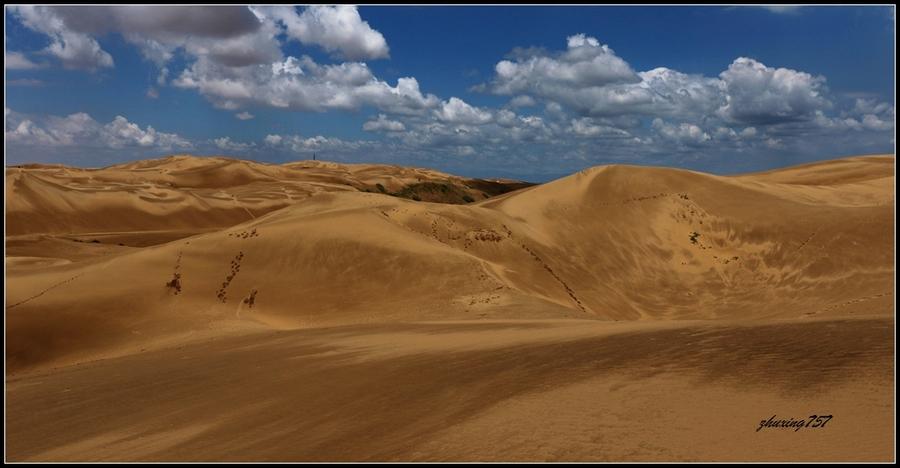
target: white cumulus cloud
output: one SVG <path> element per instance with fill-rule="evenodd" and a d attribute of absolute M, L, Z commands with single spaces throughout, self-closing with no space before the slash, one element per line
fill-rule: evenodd
<path fill-rule="evenodd" d="M 661 119 L 657 118 L 652 121 L 652 128 L 657 134 L 666 139 L 678 143 L 688 145 L 698 145 L 711 140 L 711 136 L 697 125 L 689 123 L 671 124 L 665 122 Z"/>
<path fill-rule="evenodd" d="M 278 108 L 303 111 L 354 110 L 369 105 L 386 112 L 401 114 L 418 114 L 439 104 L 439 99 L 433 95 L 423 95 L 415 78 L 400 78 L 395 87 L 375 77 L 365 63 L 355 62 L 321 65 L 306 56 L 300 58 L 290 57 L 272 64 L 236 68 L 224 66 L 209 60 L 199 59 L 172 82 L 174 86 L 187 89 L 195 89 L 221 109 L 235 109 L 252 104 Z"/>
<path fill-rule="evenodd" d="M 345 5 L 337 6 L 310 6 L 297 16 L 294 6 L 268 7 L 255 8 L 260 14 L 275 19 L 284 25 L 288 36 L 305 44 L 315 44 L 348 60 L 359 60 L 385 58 L 389 57 L 389 48 L 383 35 L 374 29 L 360 17 L 357 7 Z"/>
<path fill-rule="evenodd" d="M 435 114 L 438 119 L 445 122 L 456 123 L 463 123 L 477 125 L 489 122 L 492 118 L 491 112 L 470 105 L 461 99 L 452 96 L 448 101 L 442 102 L 440 108 L 435 110 Z"/>
<path fill-rule="evenodd" d="M 388 119 L 385 114 L 379 114 L 376 119 L 368 121 L 363 124 L 363 130 L 368 131 L 375 131 L 398 132 L 404 131 L 406 128 L 402 122 L 395 120 Z"/>
<path fill-rule="evenodd" d="M 498 94 L 511 94 L 532 93 L 536 95 L 553 95 L 560 89 L 602 86 L 617 83 L 637 83 L 640 79 L 627 63 L 616 55 L 607 45 L 601 45 L 597 39 L 580 34 L 568 38 L 568 46 L 566 51 L 560 54 L 550 55 L 539 52 L 525 52 L 519 59 L 501 61 L 495 65 L 496 75 L 491 85 L 492 91 Z"/>
<path fill-rule="evenodd" d="M 230 137 L 220 137 L 212 140 L 215 146 L 220 149 L 225 151 L 236 152 L 243 152 L 248 150 L 256 146 L 255 143 L 245 143 L 232 141 Z"/>
<path fill-rule="evenodd" d="M 739 57 L 720 75 L 724 86 L 726 102 L 719 110 L 720 115 L 734 122 L 749 124 L 770 124 L 812 119 L 816 111 L 830 108 L 831 102 L 824 97 L 825 87 L 825 78 L 786 68 L 771 68 L 751 58 Z"/>
<path fill-rule="evenodd" d="M 37 121 L 14 112 L 7 113 L 5 134 L 7 141 L 15 144 L 60 147 L 104 148 L 119 149 L 130 147 L 154 148 L 159 149 L 189 148 L 193 145 L 186 139 L 174 133 L 159 132 L 151 126 L 141 127 L 122 116 L 117 116 L 108 124 L 101 124 L 85 113 L 76 113 L 63 117 L 49 116 Z"/>

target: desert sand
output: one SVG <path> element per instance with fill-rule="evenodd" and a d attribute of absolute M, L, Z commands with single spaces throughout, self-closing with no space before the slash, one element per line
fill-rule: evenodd
<path fill-rule="evenodd" d="M 9 461 L 87 460 L 300 461 L 890 461 L 894 459 L 894 155 L 847 158 L 740 176 L 719 176 L 679 169 L 620 165 L 598 166 L 542 185 L 469 179 L 425 169 L 306 161 L 280 165 L 230 159 L 178 156 L 95 169 L 31 165 L 6 168 L 6 448 Z M 825 427 L 759 428 L 767 419 L 809 419 L 811 415 L 833 415 Z"/>

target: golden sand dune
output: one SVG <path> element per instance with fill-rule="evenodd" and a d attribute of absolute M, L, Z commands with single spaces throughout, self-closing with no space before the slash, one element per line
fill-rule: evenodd
<path fill-rule="evenodd" d="M 63 168 L 8 168 L 8 229 L 7 296 L 8 447 L 13 459 L 294 460 L 741 460 L 888 460 L 892 454 L 894 219 L 894 157 L 870 155 L 730 178 L 682 170 L 615 165 L 592 168 L 556 181 L 488 198 L 503 190 L 428 170 L 311 162 L 273 166 L 233 160 L 180 157 L 130 163 L 92 172 Z M 776 414 L 804 418 L 811 412 L 835 412 L 833 430 L 797 434 L 771 429 L 755 433 L 760 420 Z M 480 197 L 469 204 L 428 203 L 376 192 L 399 193 L 421 183 L 439 183 Z"/>
<path fill-rule="evenodd" d="M 349 165 L 312 161 L 276 165 L 218 157 L 172 156 L 93 169 L 82 169 L 63 166 L 27 165 L 6 168 L 6 197 L 7 235 L 46 233 L 66 234 L 92 232 L 220 228 L 233 225 L 298 202 L 315 193 L 334 191 L 366 191 L 395 193 L 409 198 L 460 203 L 477 200 L 529 184 L 512 181 L 503 183 L 457 177 L 431 170 L 367 164 Z"/>

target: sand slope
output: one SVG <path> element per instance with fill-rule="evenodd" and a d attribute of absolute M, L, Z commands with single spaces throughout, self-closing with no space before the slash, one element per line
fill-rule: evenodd
<path fill-rule="evenodd" d="M 431 171 L 343 165 L 313 162 L 271 166 L 221 159 L 171 158 L 114 166 L 89 175 L 63 168 L 7 169 L 8 225 L 7 277 L 6 350 L 12 453 L 18 459 L 148 459 L 387 460 L 424 459 L 577 460 L 754 459 L 764 445 L 773 449 L 765 459 L 885 459 L 891 444 L 883 415 L 892 387 L 894 157 L 870 155 L 730 178 L 674 169 L 615 165 L 592 168 L 556 181 L 460 205 L 416 201 L 363 190 L 378 183 L 393 193 L 422 181 L 449 179 Z M 805 435 L 799 451 L 779 435 L 765 435 L 766 443 L 745 445 L 763 413 L 804 413 L 822 405 L 857 419 L 823 439 Z M 704 397 L 741 418 L 739 432 L 719 420 L 714 429 L 635 425 L 623 422 L 676 407 L 703 419 L 714 416 L 685 402 Z M 89 430 L 67 429 L 43 440 L 34 432 L 60 421 L 72 428 L 88 414 L 97 421 Z M 586 420 L 585 405 L 596 399 L 623 405 L 615 420 L 596 412 Z M 795 376 L 825 378 L 828 388 L 795 387 Z M 268 391 L 258 400 L 232 385 L 249 382 Z M 65 403 L 29 416 L 65 388 Z M 631 427 L 636 433 L 613 440 L 606 427 Z M 238 441 L 228 428 L 237 422 L 252 435 Z M 861 440 L 871 441 L 862 458 L 852 457 Z M 698 436 L 713 448 L 687 449 Z M 293 183 L 285 173 L 314 170 Z M 745 377 L 774 383 L 741 387 Z M 206 400 L 199 387 L 224 391 Z M 185 377 L 201 367 L 205 370 L 193 384 Z M 879 421 L 867 431 L 859 431 L 868 417 Z M 146 413 L 135 426 L 122 417 Z M 528 415 L 536 412 L 551 423 L 540 425 Z M 795 390 L 810 404 L 796 405 Z M 286 388 L 304 388 L 295 399 Z M 646 338 L 660 344 L 641 349 Z M 122 403 L 103 409 L 109 398 Z M 402 412 L 396 402 L 411 401 Z"/>
<path fill-rule="evenodd" d="M 9 379 L 7 387 L 7 449 L 10 460 L 33 461 L 67 460 L 390 461 L 394 460 L 705 461 L 885 461 L 893 459 L 892 320 L 861 320 L 752 323 L 640 322 L 526 321 L 373 325 L 261 333 L 148 352 Z M 756 429 L 770 417 L 802 419 L 825 414 L 834 416 L 824 429 Z"/>

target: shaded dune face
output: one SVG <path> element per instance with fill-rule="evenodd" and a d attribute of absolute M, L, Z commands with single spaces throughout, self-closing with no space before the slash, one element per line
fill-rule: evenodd
<path fill-rule="evenodd" d="M 290 329 L 381 322 L 460 319 L 545 319 L 576 318 L 605 320 L 816 318 L 893 313 L 893 156 L 856 158 L 732 178 L 672 169 L 620 166 L 595 167 L 553 182 L 462 205 L 426 203 L 357 190 L 377 179 L 390 192 L 419 178 L 438 177 L 433 171 L 402 169 L 390 174 L 377 167 L 354 167 L 314 162 L 272 166 L 222 159 L 173 158 L 114 166 L 96 173 L 56 168 L 39 171 L 69 171 L 54 177 L 14 168 L 7 170 L 9 233 L 100 232 L 101 228 L 173 230 L 228 225 L 198 234 L 141 248 L 69 241 L 72 248 L 103 253 L 69 258 L 62 247 L 52 247 L 62 260 L 35 269 L 33 259 L 7 263 L 7 366 L 13 372 L 139 351 L 201 336 L 266 329 Z M 310 179 L 290 185 L 284 173 L 310 170 Z M 22 257 L 35 257 L 34 250 L 21 243 Z M 77 189 L 52 180 L 79 180 Z M 62 240 L 34 240 L 55 246 Z"/>

